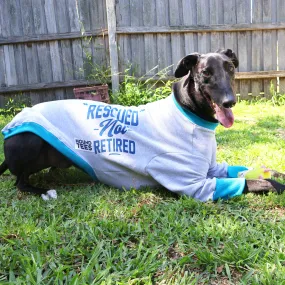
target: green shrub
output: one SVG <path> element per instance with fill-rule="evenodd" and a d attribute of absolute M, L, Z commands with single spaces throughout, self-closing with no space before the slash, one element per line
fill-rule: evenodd
<path fill-rule="evenodd" d="M 14 116 L 20 112 L 20 111 L 26 107 L 32 106 L 31 105 L 30 98 L 26 97 L 25 98 L 22 94 L 18 94 L 18 95 L 13 96 L 13 98 L 9 98 L 7 102 L 6 103 L 4 108 L 0 109 L 0 115 L 9 116 Z"/>
<path fill-rule="evenodd" d="M 270 87 L 271 101 L 274 107 L 275 106 L 280 106 L 285 105 L 285 94 L 281 94 L 278 92 L 277 92 L 273 82 L 271 80 L 270 85 Z"/>
<path fill-rule="evenodd" d="M 153 76 L 146 79 L 146 77 L 137 78 L 133 75 L 129 75 L 128 73 L 130 69 L 126 69 L 123 82 L 120 84 L 119 91 L 111 95 L 112 103 L 127 106 L 136 106 L 145 104 L 159 100 L 165 98 L 171 94 L 172 90 L 171 86 L 172 86 L 173 81 L 169 80 L 165 80 L 166 69 L 161 71 Z"/>

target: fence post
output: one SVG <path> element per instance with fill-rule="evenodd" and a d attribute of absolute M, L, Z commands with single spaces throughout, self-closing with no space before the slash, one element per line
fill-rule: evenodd
<path fill-rule="evenodd" d="M 106 0 L 107 15 L 108 29 L 109 48 L 110 56 L 111 73 L 112 87 L 112 91 L 114 95 L 119 88 L 119 84 L 118 63 L 118 53 L 116 37 L 116 21 L 115 4 L 115 0 Z"/>

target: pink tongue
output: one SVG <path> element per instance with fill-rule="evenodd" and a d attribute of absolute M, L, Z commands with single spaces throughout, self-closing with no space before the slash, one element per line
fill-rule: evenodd
<path fill-rule="evenodd" d="M 217 119 L 224 127 L 229 128 L 233 125 L 234 121 L 234 116 L 232 110 L 229 108 L 220 107 L 216 104 L 215 103 L 215 108 Z"/>

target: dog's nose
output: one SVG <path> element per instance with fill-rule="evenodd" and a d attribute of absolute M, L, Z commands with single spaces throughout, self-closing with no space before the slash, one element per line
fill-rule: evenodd
<path fill-rule="evenodd" d="M 222 104 L 223 107 L 226 108 L 232 108 L 236 103 L 236 101 L 234 100 L 226 100 L 228 101 L 224 101 Z"/>

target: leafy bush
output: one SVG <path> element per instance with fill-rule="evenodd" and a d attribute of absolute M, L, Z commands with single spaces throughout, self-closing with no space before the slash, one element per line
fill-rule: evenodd
<path fill-rule="evenodd" d="M 0 115 L 9 116 L 14 116 L 20 112 L 20 111 L 26 107 L 32 106 L 31 105 L 30 98 L 26 97 L 25 97 L 21 94 L 17 95 L 16 94 L 13 98 L 9 98 L 7 102 L 6 103 L 4 108 L 0 109 Z"/>
<path fill-rule="evenodd" d="M 140 78 L 137 78 L 133 75 L 128 75 L 130 69 L 125 70 L 124 81 L 120 85 L 119 91 L 111 95 L 112 103 L 127 106 L 136 106 L 145 104 L 159 100 L 165 98 L 171 94 L 172 90 L 171 86 L 172 86 L 173 81 L 170 80 L 166 81 L 165 76 L 167 68 L 149 78 L 147 78 L 144 76 Z"/>
<path fill-rule="evenodd" d="M 285 94 L 281 94 L 277 92 L 273 82 L 271 80 L 270 87 L 271 101 L 274 106 L 281 106 L 285 105 Z"/>

